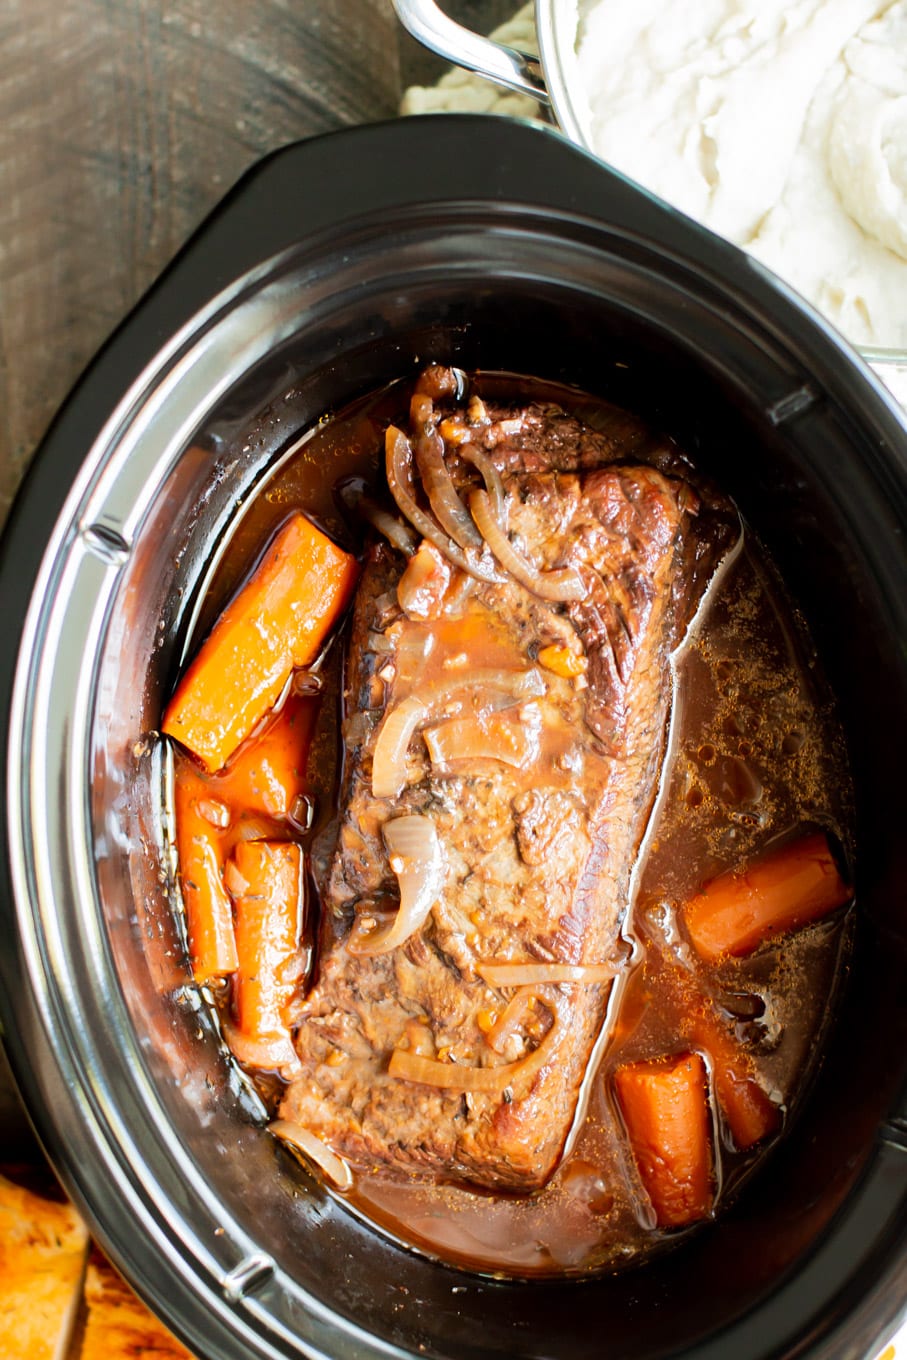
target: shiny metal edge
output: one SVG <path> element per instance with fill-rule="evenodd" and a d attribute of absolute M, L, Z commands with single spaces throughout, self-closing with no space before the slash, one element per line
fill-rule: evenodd
<path fill-rule="evenodd" d="M 453 20 L 432 0 L 391 0 L 399 21 L 417 41 L 441 57 L 476 73 L 506 88 L 529 95 L 546 106 L 550 101 L 539 61 L 533 54 L 523 52 L 480 35 Z"/>
<path fill-rule="evenodd" d="M 67 966 L 62 923 L 78 922 L 90 971 L 84 977 L 104 1000 L 111 1024 L 131 1057 L 131 1076 L 159 1141 L 202 1207 L 210 1202 L 209 1188 L 167 1124 L 159 1098 L 146 1074 L 123 1001 L 109 986 L 108 951 L 90 852 L 91 717 L 98 677 L 94 658 L 123 565 L 121 557 L 102 561 L 78 526 L 117 522 L 131 541 L 189 439 L 222 394 L 297 327 L 312 302 L 312 292 L 282 281 L 279 258 L 229 287 L 169 341 L 121 399 L 91 447 L 50 535 L 25 620 L 10 707 L 6 794 L 10 871 L 19 933 L 28 979 L 66 1100 L 77 1108 L 81 1127 L 103 1151 L 105 1170 L 136 1232 L 173 1264 L 188 1254 L 214 1292 L 238 1265 L 262 1248 L 220 1205 L 209 1237 L 232 1261 L 218 1260 L 193 1226 L 160 1212 L 142 1154 L 113 1101 L 105 1098 L 105 1079 L 94 1062 L 94 1039 L 76 1021 L 80 1003 Z M 273 1277 L 306 1316 L 308 1336 L 243 1297 L 231 1314 L 239 1354 L 280 1360 L 288 1351 L 270 1346 L 265 1333 L 277 1334 L 313 1360 L 331 1360 L 341 1331 L 353 1354 L 366 1360 L 384 1360 L 404 1354 L 333 1310 L 277 1268 Z M 174 1265 L 185 1288 L 208 1306 L 194 1273 Z M 132 1277 L 137 1289 L 158 1312 L 168 1303 Z M 330 273 L 312 283 L 327 296 L 335 296 Z M 73 697 L 65 713 L 58 701 L 61 683 Z M 77 1031 L 78 1054 L 70 1033 Z"/>
<path fill-rule="evenodd" d="M 61 517 L 42 565 L 39 588 L 35 592 L 26 629 L 33 642 L 46 622 L 50 637 L 55 626 L 63 637 L 66 621 L 62 590 L 59 598 L 54 598 L 54 590 L 66 569 L 78 566 L 84 553 L 72 531 L 73 523 L 102 522 L 106 511 L 116 500 L 115 493 L 121 490 L 120 477 L 126 473 L 118 460 L 122 459 L 122 446 L 106 447 L 100 437 L 92 447 L 78 486 L 82 488 L 81 497 L 74 491 L 66 502 L 67 510 Z M 32 667 L 21 660 L 16 680 L 11 728 L 10 790 L 17 796 L 9 802 L 10 824 L 13 832 L 13 807 L 19 812 L 18 829 L 25 831 L 24 810 L 40 780 L 45 779 L 45 789 L 50 787 L 49 778 L 63 769 L 68 797 L 84 800 L 88 769 L 88 732 L 74 723 L 71 733 L 55 729 L 52 741 L 43 745 L 44 757 L 35 769 L 35 753 L 22 765 L 19 778 L 14 775 L 24 748 L 21 741 L 25 713 L 36 714 L 28 686 L 38 678 Z M 148 397 L 153 389 L 169 384 L 172 395 L 179 395 L 179 382 L 188 380 L 193 371 L 193 347 L 205 330 L 193 327 L 187 329 L 192 344 L 177 356 L 180 347 L 174 342 L 164 353 L 175 355 L 169 371 L 167 362 L 157 361 L 144 373 L 117 408 L 109 424 L 121 442 L 129 437 L 128 418 L 130 399 L 140 408 L 142 396 Z M 30 857 L 26 843 L 17 844 L 17 837 L 11 834 L 11 846 L 19 858 L 14 867 L 22 912 L 26 911 L 30 890 L 35 889 L 36 909 L 46 901 L 47 882 L 42 879 L 41 869 L 46 867 L 46 855 Z M 95 590 L 94 612 L 88 609 L 82 628 L 90 630 L 102 623 L 107 600 L 116 578 L 117 563 L 105 563 Z M 174 442 L 195 424 L 203 412 L 196 406 L 192 421 L 186 415 L 170 429 L 170 439 L 158 452 L 156 474 L 167 468 L 178 451 Z M 219 357 L 219 376 L 226 385 L 236 378 L 238 355 L 230 340 L 214 351 Z M 82 715 L 87 714 L 93 677 L 89 674 L 81 677 Z M 376 1351 L 373 1338 L 365 1337 L 368 1347 L 362 1354 L 400 1354 L 393 1347 Z M 46 713 L 53 686 L 47 680 L 41 692 L 41 713 Z M 30 960 L 41 969 L 45 963 L 39 952 L 33 952 Z M 274 344 L 274 334 L 271 330 L 266 345 L 251 354 L 262 352 Z M 90 883 L 85 901 L 95 906 L 93 887 Z M 81 877 L 83 892 L 86 884 L 85 870 L 87 857 L 83 857 Z M 141 1202 L 130 1193 L 126 1201 L 141 1208 Z M 111 502 L 98 490 L 102 485 L 109 488 Z M 52 755 L 64 757 L 64 764 L 54 765 Z M 208 328 L 214 330 L 218 319 L 215 315 Z M 82 806 L 81 816 L 87 816 L 87 806 Z M 244 365 L 255 360 L 245 355 Z M 77 652 L 71 660 L 79 660 L 82 652 Z M 97 494 L 97 501 L 91 500 L 89 492 Z M 234 315 L 247 315 L 239 311 L 240 303 Z M 87 1102 L 85 1109 L 94 1114 Z M 225 337 L 218 331 L 219 342 Z M 141 527 L 138 518 L 134 528 Z M 310 1350 L 310 1354 L 325 1354 Z M 16 732 L 20 739 L 17 747 Z"/>

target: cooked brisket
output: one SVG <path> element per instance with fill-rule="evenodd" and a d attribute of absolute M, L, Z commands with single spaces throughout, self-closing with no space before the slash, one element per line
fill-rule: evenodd
<path fill-rule="evenodd" d="M 344 725 L 345 761 L 338 840 L 321 882 L 323 920 L 317 976 L 300 1012 L 295 1043 L 304 1072 L 287 1090 L 280 1114 L 309 1128 L 359 1170 L 378 1166 L 438 1179 L 525 1190 L 544 1185 L 562 1153 L 610 993 L 608 981 L 534 982 L 521 990 L 484 982 L 480 966 L 508 961 L 620 966 L 620 923 L 628 901 L 632 867 L 656 791 L 671 699 L 670 657 L 733 530 L 727 507 L 696 496 L 681 457 L 656 448 L 629 418 L 600 434 L 563 412 L 536 406 L 523 411 L 457 407 L 455 383 L 435 371 L 421 385 L 444 409 L 444 454 L 463 499 L 481 483 L 473 463 L 458 453 L 465 439 L 485 451 L 502 477 L 511 540 L 536 568 L 576 567 L 586 586 L 585 598 L 549 603 L 500 570 L 498 580 L 472 580 L 427 551 L 411 562 L 383 542 L 370 550 L 356 601 L 348 653 Z M 361 952 L 400 899 L 381 826 L 404 813 L 430 818 L 442 848 L 443 882 L 426 921 L 404 944 L 385 953 Z M 411 694 L 429 705 L 406 753 L 404 786 L 397 797 L 374 796 L 371 765 L 384 719 Z M 388 1073 L 394 1051 L 427 1056 L 430 1065 L 466 1071 L 460 1090 Z M 469 674 L 536 672 L 522 695 L 490 684 L 469 688 Z M 507 1066 L 508 1072 L 487 1090 L 467 1073 Z M 413 438 L 440 436 L 423 403 Z"/>

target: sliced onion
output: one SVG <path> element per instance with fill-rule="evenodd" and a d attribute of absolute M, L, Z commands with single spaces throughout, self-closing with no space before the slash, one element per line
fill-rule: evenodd
<path fill-rule="evenodd" d="M 452 719 L 424 732 L 424 738 L 433 765 L 444 767 L 461 760 L 494 759 L 519 769 L 525 767 L 538 752 L 537 733 L 516 714 L 510 711 L 490 715 L 484 722 L 477 716 Z"/>
<path fill-rule="evenodd" d="M 417 388 L 410 400 L 409 412 L 410 424 L 418 429 L 420 433 L 424 433 L 426 427 L 433 414 L 434 406 L 432 397 Z"/>
<path fill-rule="evenodd" d="M 516 416 L 501 419 L 490 424 L 487 431 L 487 438 L 495 444 L 508 437 L 521 433 L 524 427 L 524 420 L 522 416 Z"/>
<path fill-rule="evenodd" d="M 375 797 L 397 797 L 404 786 L 406 775 L 406 754 L 411 740 L 420 724 L 428 718 L 430 711 L 426 704 L 411 695 L 388 712 L 383 721 L 375 746 L 373 755 L 372 790 Z"/>
<path fill-rule="evenodd" d="M 472 425 L 488 424 L 490 420 L 485 403 L 475 394 L 469 399 L 467 410 L 467 419 Z"/>
<path fill-rule="evenodd" d="M 506 509 L 502 479 L 498 470 L 487 453 L 472 443 L 466 443 L 459 450 L 461 456 L 475 467 L 482 477 L 496 517 L 501 524 L 505 523 Z"/>
<path fill-rule="evenodd" d="M 434 709 L 444 704 L 449 704 L 454 700 L 464 699 L 477 689 L 481 691 L 487 690 L 517 699 L 530 699 L 543 697 L 547 691 L 547 684 L 540 670 L 535 667 L 521 670 L 510 670 L 502 668 L 480 668 L 470 671 L 468 680 L 462 677 L 439 680 L 423 689 L 422 700 Z"/>
<path fill-rule="evenodd" d="M 353 1184 L 353 1176 L 349 1165 L 329 1148 L 323 1141 L 306 1128 L 289 1120 L 279 1119 L 268 1125 L 268 1130 L 277 1138 L 293 1147 L 315 1164 L 338 1190 L 347 1191 L 351 1189 Z"/>
<path fill-rule="evenodd" d="M 276 831 L 276 823 L 272 820 L 252 813 L 241 815 L 237 827 L 238 839 L 244 841 L 253 841 L 277 838 L 281 838 L 280 833 Z"/>
<path fill-rule="evenodd" d="M 425 621 L 436 617 L 440 613 L 453 568 L 446 558 L 433 544 L 423 539 L 418 550 L 410 559 L 397 585 L 397 595 L 400 606 L 410 620 Z"/>
<path fill-rule="evenodd" d="M 376 630 L 371 630 L 367 638 L 366 650 L 378 656 L 393 656 L 398 648 L 394 638 Z"/>
<path fill-rule="evenodd" d="M 445 598 L 444 605 L 444 613 L 449 616 L 458 616 L 476 585 L 475 579 L 464 572 L 458 571 L 457 576 L 451 586 Z"/>
<path fill-rule="evenodd" d="M 201 817 L 218 829 L 225 829 L 229 827 L 231 820 L 230 810 L 225 803 L 215 798 L 202 798 L 197 801 L 196 807 Z"/>
<path fill-rule="evenodd" d="M 544 599 L 556 601 L 575 601 L 583 599 L 588 591 L 579 573 L 574 567 L 565 567 L 553 570 L 539 571 L 524 558 L 513 545 L 494 514 L 488 493 L 478 490 L 471 492 L 470 508 L 478 528 L 497 560 L 513 577 L 533 593 Z"/>
<path fill-rule="evenodd" d="M 495 987 L 511 987 L 549 983 L 569 983 L 596 984 L 608 981 L 614 977 L 616 970 L 612 965 L 573 965 L 561 963 L 535 962 L 504 962 L 500 963 L 476 963 L 476 971 L 488 985 Z"/>
<path fill-rule="evenodd" d="M 408 488 L 409 475 L 412 459 L 412 449 L 406 435 L 396 427 L 389 426 L 386 435 L 386 470 L 389 489 L 401 512 L 424 538 L 428 539 L 450 560 L 476 578 L 489 582 L 498 582 L 501 578 L 495 570 L 480 560 L 474 552 L 468 554 L 447 536 L 434 519 L 420 509 Z"/>
<path fill-rule="evenodd" d="M 230 858 L 224 866 L 223 880 L 225 886 L 232 897 L 237 898 L 244 896 L 249 890 L 249 883 L 240 872 L 234 860 Z"/>
<path fill-rule="evenodd" d="M 288 1031 L 257 1037 L 246 1035 L 226 1019 L 222 1024 L 222 1032 L 232 1054 L 242 1066 L 256 1070 L 278 1072 L 287 1080 L 301 1071 L 300 1063 Z"/>
<path fill-rule="evenodd" d="M 503 1011 L 486 1034 L 486 1042 L 496 1053 L 503 1054 L 506 1041 L 520 1029 L 539 998 L 534 988 L 527 985 L 519 991 L 510 1000 Z"/>
<path fill-rule="evenodd" d="M 473 522 L 468 511 L 458 495 L 443 456 L 444 445 L 442 439 L 436 434 L 426 432 L 416 441 L 415 452 L 416 461 L 429 502 L 440 524 L 455 542 L 465 550 L 471 548 L 482 548 L 482 539 Z"/>
<path fill-rule="evenodd" d="M 443 856 L 435 827 L 430 818 L 413 813 L 387 821 L 382 829 L 391 864 L 398 881 L 400 892 L 400 907 L 390 922 L 379 926 L 368 935 L 359 934 L 354 941 L 352 936 L 346 945 L 350 953 L 369 956 L 386 953 L 406 942 L 422 925 L 439 897 L 444 877 Z"/>
<path fill-rule="evenodd" d="M 518 1079 L 533 1076 L 547 1061 L 558 1037 L 559 1025 L 557 1019 L 537 1048 L 527 1056 L 515 1062 L 492 1067 L 468 1067 L 425 1057 L 403 1049 L 395 1049 L 391 1057 L 388 1072 L 393 1077 L 438 1088 L 471 1092 L 499 1092 Z"/>
<path fill-rule="evenodd" d="M 407 556 L 411 556 L 416 550 L 417 540 L 408 526 L 397 519 L 365 492 L 363 482 L 358 479 L 346 482 L 338 488 L 339 494 L 346 506 L 363 517 L 396 548 Z"/>
<path fill-rule="evenodd" d="M 417 538 L 407 526 L 368 497 L 363 495 L 359 502 L 359 508 L 364 518 L 396 548 L 410 558 L 416 550 Z"/>
<path fill-rule="evenodd" d="M 435 647 L 436 633 L 430 629 L 404 626 L 396 644 L 394 661 L 396 666 L 399 682 L 412 692 L 424 671 L 427 660 Z M 472 582 L 474 578 L 465 577 Z"/>
<path fill-rule="evenodd" d="M 411 740 L 418 728 L 459 696 L 465 697 L 475 689 L 492 690 L 519 698 L 541 697 L 546 691 L 545 681 L 536 668 L 523 671 L 483 670 L 473 671 L 468 681 L 459 677 L 424 687 L 421 697 L 409 696 L 387 712 L 378 733 L 373 754 L 372 789 L 374 797 L 398 797 L 406 782 L 406 754 Z"/>
<path fill-rule="evenodd" d="M 315 802 L 313 796 L 306 794 L 299 794 L 294 798 L 287 815 L 288 820 L 295 830 L 301 834 L 307 833 L 312 827 L 315 816 Z"/>

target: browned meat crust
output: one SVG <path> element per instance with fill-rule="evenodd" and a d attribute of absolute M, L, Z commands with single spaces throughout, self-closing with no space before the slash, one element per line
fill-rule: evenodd
<path fill-rule="evenodd" d="M 561 1156 L 609 996 L 608 982 L 536 983 L 521 993 L 483 981 L 480 965 L 508 960 L 597 965 L 620 959 L 619 925 L 627 903 L 632 867 L 656 790 L 671 696 L 670 656 L 733 529 L 728 507 L 694 494 L 689 480 L 644 463 L 620 464 L 621 442 L 559 412 L 533 406 L 522 412 L 481 411 L 469 438 L 485 446 L 504 481 L 511 539 L 537 566 L 578 566 L 589 589 L 584 600 L 549 604 L 513 579 L 474 583 L 465 593 L 459 572 L 434 601 L 435 619 L 409 619 L 396 601 L 405 558 L 382 543 L 370 552 L 356 601 L 348 659 L 345 716 L 346 757 L 337 845 L 321 887 L 325 912 L 317 978 L 301 1009 L 296 1044 L 304 1073 L 288 1088 L 280 1114 L 308 1127 L 361 1171 L 378 1166 L 438 1179 L 525 1190 L 544 1185 Z M 531 750 L 522 767 L 483 756 L 432 763 L 423 735 L 416 733 L 408 749 L 405 787 L 395 799 L 372 795 L 372 759 L 384 716 L 404 699 L 474 670 L 537 670 L 545 693 L 518 700 L 485 692 L 461 695 L 459 715 L 488 723 L 490 710 L 503 709 L 525 734 Z M 424 925 L 401 947 L 374 956 L 354 953 L 349 944 L 399 898 L 381 827 L 404 812 L 431 818 L 443 851 L 443 886 Z M 398 1047 L 467 1069 L 510 1067 L 493 1089 L 446 1089 L 388 1074 L 388 1061 Z M 481 483 L 450 441 L 447 453 L 461 491 Z M 639 424 L 626 423 L 623 443 L 643 447 Z M 682 460 L 662 447 L 657 460 L 683 470 Z M 450 721 L 450 712 L 438 710 L 428 723 Z M 543 1061 L 519 1066 L 542 1046 Z"/>

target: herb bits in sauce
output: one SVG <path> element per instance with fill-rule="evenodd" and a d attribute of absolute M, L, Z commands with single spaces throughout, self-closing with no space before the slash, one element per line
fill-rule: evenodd
<path fill-rule="evenodd" d="M 848 780 L 832 711 L 816 680 L 807 634 L 727 500 L 667 441 L 625 411 L 552 385 L 429 367 L 411 388 L 399 383 L 320 426 L 268 479 L 225 558 L 213 597 L 236 591 L 176 688 L 162 728 L 177 743 L 175 825 L 190 961 L 196 981 L 212 987 L 226 1041 L 273 1111 L 271 1129 L 371 1221 L 402 1241 L 476 1270 L 518 1275 L 583 1272 L 641 1258 L 717 1212 L 779 1134 L 808 1073 L 846 941 Z"/>

